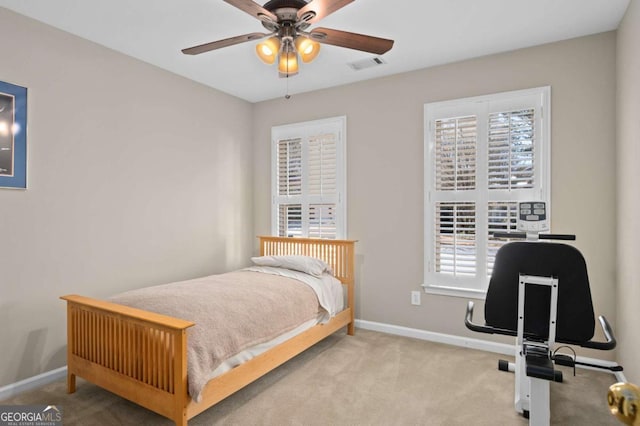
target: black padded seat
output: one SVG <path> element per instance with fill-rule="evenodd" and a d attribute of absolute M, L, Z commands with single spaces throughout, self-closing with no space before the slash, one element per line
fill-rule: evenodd
<path fill-rule="evenodd" d="M 582 254 L 575 248 L 565 244 L 541 242 L 511 242 L 501 247 L 497 254 L 485 301 L 485 321 L 487 326 L 512 332 L 514 336 L 517 331 L 518 291 L 520 274 L 559 278 L 556 335 L 555 341 L 570 344 L 584 345 L 594 336 L 595 320 L 586 264 Z M 527 285 L 525 299 L 525 336 L 542 340 L 548 337 L 550 306 L 550 288 L 546 286 Z"/>

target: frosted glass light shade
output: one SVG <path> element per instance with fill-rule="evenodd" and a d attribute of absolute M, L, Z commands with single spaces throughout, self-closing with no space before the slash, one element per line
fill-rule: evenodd
<path fill-rule="evenodd" d="M 272 37 L 257 44 L 256 47 L 256 52 L 259 58 L 264 62 L 269 65 L 274 63 L 278 54 L 280 47 L 280 40 L 276 37 Z"/>
<path fill-rule="evenodd" d="M 306 63 L 310 62 L 316 58 L 319 53 L 320 49 L 320 44 L 314 41 L 309 38 L 300 36 L 295 41 L 296 50 L 298 51 L 303 62 Z"/>
<path fill-rule="evenodd" d="M 281 74 L 288 75 L 294 75 L 298 73 L 298 62 L 297 53 L 293 51 L 288 52 L 281 52 L 280 55 L 278 69 Z"/>

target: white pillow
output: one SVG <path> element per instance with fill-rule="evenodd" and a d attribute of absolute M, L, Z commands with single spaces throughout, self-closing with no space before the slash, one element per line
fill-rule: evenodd
<path fill-rule="evenodd" d="M 316 258 L 298 255 L 291 255 L 287 256 L 270 256 L 252 257 L 251 259 L 254 264 L 260 266 L 266 266 L 277 267 L 299 271 L 318 277 L 322 276 L 323 272 L 331 274 L 333 273 L 331 267 L 321 260 Z"/>

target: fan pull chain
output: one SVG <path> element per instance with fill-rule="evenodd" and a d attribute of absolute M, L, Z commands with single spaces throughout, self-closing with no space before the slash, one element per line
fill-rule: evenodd
<path fill-rule="evenodd" d="M 290 78 L 289 69 L 289 61 L 287 61 L 286 64 L 287 69 L 286 80 L 286 88 L 285 99 L 289 100 L 291 97 L 289 93 L 289 76 Z"/>

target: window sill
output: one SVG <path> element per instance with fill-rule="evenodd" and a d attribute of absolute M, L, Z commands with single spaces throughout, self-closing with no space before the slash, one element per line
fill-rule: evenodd
<path fill-rule="evenodd" d="M 425 293 L 430 294 L 442 295 L 446 296 L 459 297 L 469 299 L 469 298 L 483 300 L 486 298 L 486 290 L 475 290 L 459 288 L 451 287 L 446 287 L 426 284 L 422 284 Z"/>

